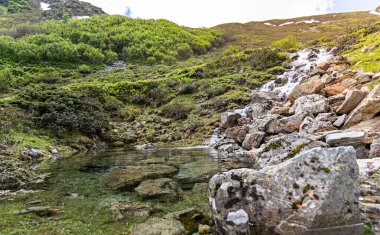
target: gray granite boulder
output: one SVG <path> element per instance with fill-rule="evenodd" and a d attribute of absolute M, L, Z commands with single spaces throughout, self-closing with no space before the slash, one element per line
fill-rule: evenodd
<path fill-rule="evenodd" d="M 209 199 L 212 209 L 212 217 L 216 234 L 304 234 L 308 231 L 316 229 L 336 227 L 360 223 L 359 196 L 360 195 L 358 166 L 356 162 L 356 153 L 353 147 L 339 147 L 337 148 L 316 148 L 300 154 L 293 158 L 278 165 L 267 167 L 259 171 L 251 169 L 238 169 L 215 175 L 209 182 L 210 195 Z M 352 229 L 348 228 L 345 234 L 352 234 Z M 328 228 L 325 234 L 330 234 Z"/>

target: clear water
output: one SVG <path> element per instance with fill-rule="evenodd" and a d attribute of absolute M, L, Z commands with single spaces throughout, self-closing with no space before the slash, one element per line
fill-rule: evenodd
<path fill-rule="evenodd" d="M 113 149 L 102 152 L 87 153 L 60 160 L 52 164 L 47 171 L 53 174 L 42 187 L 43 191 L 15 196 L 0 197 L 0 234 L 126 234 L 132 225 L 145 221 L 140 218 L 129 218 L 121 221 L 114 218 L 110 209 L 112 202 L 123 200 L 149 203 L 160 208 L 153 216 L 161 217 L 168 213 L 193 207 L 200 209 L 207 215 L 209 209 L 207 196 L 205 192 L 194 192 L 189 188 L 183 189 L 181 200 L 173 202 L 161 202 L 154 200 L 143 200 L 133 191 L 114 191 L 103 185 L 101 180 L 104 175 L 116 169 L 131 166 L 151 164 L 170 164 L 177 167 L 178 171 L 172 178 L 177 181 L 178 175 L 191 174 L 199 175 L 210 170 L 198 183 L 207 183 L 210 177 L 221 169 L 221 164 L 217 159 L 215 151 L 209 148 L 202 147 L 200 148 L 171 148 L 148 151 L 140 151 L 121 149 Z M 36 206 L 49 206 L 58 210 L 54 216 L 42 217 L 34 214 L 16 215 L 16 212 L 32 206 L 30 202 L 39 202 Z M 188 171 L 189 164 L 194 171 Z"/>

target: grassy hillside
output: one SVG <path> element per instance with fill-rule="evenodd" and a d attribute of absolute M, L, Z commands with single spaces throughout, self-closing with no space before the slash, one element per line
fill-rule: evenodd
<path fill-rule="evenodd" d="M 54 21 L 14 24 L 13 29 L 6 24 L 0 27 L 1 66 L 0 79 L 0 108 L 4 114 L 0 119 L 0 136 L 4 146 L 19 156 L 24 146 L 39 148 L 48 151 L 51 146 L 56 146 L 65 152 L 75 149 L 91 148 L 98 139 L 117 146 L 128 144 L 155 142 L 164 145 L 193 145 L 200 144 L 211 135 L 213 129 L 218 125 L 221 112 L 240 107 L 247 103 L 252 89 L 259 86 L 284 70 L 282 66 L 286 59 L 285 52 L 316 44 L 323 46 L 343 45 L 350 35 L 375 21 L 379 17 L 363 12 L 358 12 L 262 22 L 222 25 L 212 29 L 193 29 L 182 27 L 165 20 L 153 20 L 131 19 L 119 16 L 96 16 L 86 20 L 62 22 Z M 128 61 L 126 67 L 105 69 L 105 65 L 118 60 Z M 361 35 L 359 40 L 365 45 L 369 39 L 376 45 L 376 30 L 369 35 Z M 311 19 L 321 22 L 290 24 L 281 27 L 263 24 L 279 25 L 288 22 L 299 22 Z M 354 57 L 359 49 L 354 47 L 345 48 Z M 18 19 L 5 14 L 6 22 Z M 26 18 L 27 14 L 17 14 Z"/>
<path fill-rule="evenodd" d="M 317 43 L 320 41 L 330 41 L 336 38 L 336 36 L 346 33 L 348 28 L 370 22 L 378 21 L 380 17 L 376 15 L 369 14 L 369 12 L 354 12 L 350 13 L 340 13 L 314 16 L 302 17 L 292 19 L 276 20 L 271 20 L 260 22 L 250 22 L 245 24 L 233 23 L 216 26 L 215 28 L 221 30 L 226 36 L 227 42 L 246 48 L 260 47 L 270 45 L 274 40 L 278 40 L 285 37 L 293 36 L 304 43 L 313 44 Z"/>

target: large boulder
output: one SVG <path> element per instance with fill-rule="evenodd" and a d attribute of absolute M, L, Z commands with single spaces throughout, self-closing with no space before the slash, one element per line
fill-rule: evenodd
<path fill-rule="evenodd" d="M 329 104 L 327 99 L 320 95 L 318 95 L 314 94 L 314 95 L 303 96 L 297 99 L 292 107 L 289 111 L 290 113 L 301 114 L 303 113 L 308 114 L 312 114 L 325 113 L 329 111 Z"/>
<path fill-rule="evenodd" d="M 152 218 L 151 218 L 145 222 L 134 226 L 130 234 L 133 235 L 181 235 L 186 234 L 186 231 L 184 227 L 179 220 L 170 219 L 154 218 L 156 217 Z"/>
<path fill-rule="evenodd" d="M 227 129 L 226 128 L 225 135 L 227 138 L 235 140 L 236 142 L 241 144 L 244 140 L 249 130 L 250 129 L 246 126 L 234 126 L 236 127 L 232 127 Z"/>
<path fill-rule="evenodd" d="M 177 172 L 177 168 L 169 165 L 157 164 L 148 164 L 150 165 L 138 166 L 129 166 L 119 169 L 114 170 L 104 175 L 102 179 L 102 183 L 106 186 L 112 189 L 117 190 L 129 190 L 136 186 L 141 182 L 150 179 L 160 178 L 165 177 L 169 177 L 173 175 Z"/>
<path fill-rule="evenodd" d="M 344 128 L 348 128 L 352 126 L 361 122 L 362 121 L 371 119 L 380 113 L 380 85 L 378 85 L 351 113 L 348 118 L 345 124 L 344 123 Z"/>
<path fill-rule="evenodd" d="M 356 224 L 360 223 L 359 198 L 360 193 L 359 184 L 359 174 L 355 150 L 351 147 L 328 148 L 330 149 L 317 148 L 307 151 L 281 164 L 264 168 L 259 171 L 251 169 L 238 169 L 216 175 L 209 182 L 210 202 L 212 209 L 212 219 L 215 225 L 215 232 L 219 234 L 303 234 L 310 230 L 326 228 L 325 233 L 329 234 L 329 228 Z M 355 234 L 352 227 L 348 227 L 339 234 Z"/>
<path fill-rule="evenodd" d="M 169 178 L 161 178 L 159 179 L 149 180 L 141 182 L 140 184 L 135 190 L 142 198 L 149 199 L 157 199 L 163 201 L 175 201 L 179 199 L 179 190 L 178 186 L 176 182 Z"/>
<path fill-rule="evenodd" d="M 346 93 L 346 94 L 344 102 L 341 105 L 337 110 L 336 112 L 340 114 L 348 114 L 357 107 L 364 98 L 366 97 L 367 93 L 360 90 L 354 89 L 350 90 Z"/>

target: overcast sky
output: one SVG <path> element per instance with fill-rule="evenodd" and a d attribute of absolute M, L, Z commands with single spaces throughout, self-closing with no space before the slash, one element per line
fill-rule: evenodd
<path fill-rule="evenodd" d="M 193 27 L 209 27 L 224 23 L 235 22 L 239 22 L 243 23 L 251 21 L 261 21 L 270 19 L 289 18 L 333 12 L 342 12 L 364 10 L 371 10 L 380 4 L 380 0 L 83 0 L 103 8 L 108 14 L 120 14 L 124 15 L 128 6 L 132 17 L 155 19 L 162 18 L 167 19 L 182 25 Z"/>

